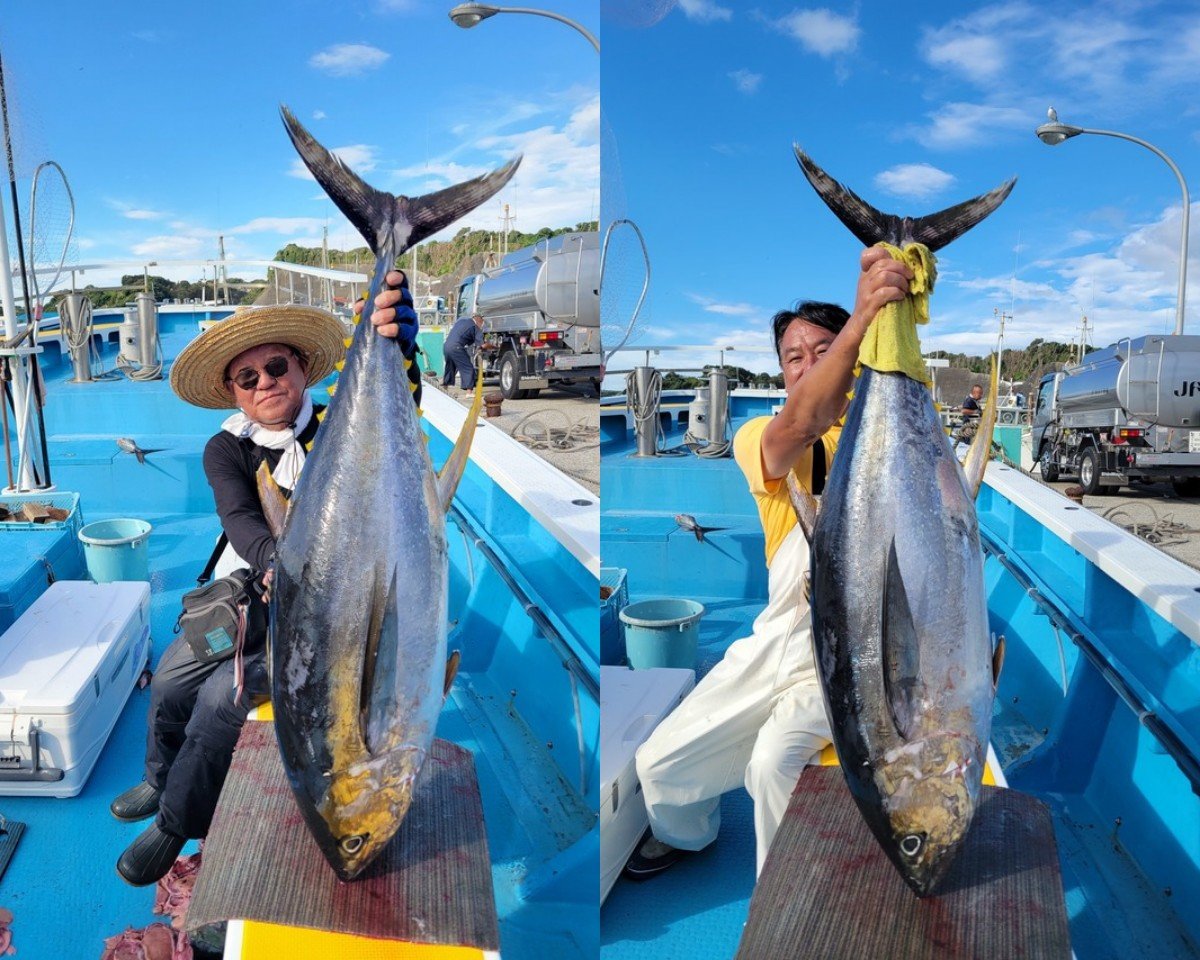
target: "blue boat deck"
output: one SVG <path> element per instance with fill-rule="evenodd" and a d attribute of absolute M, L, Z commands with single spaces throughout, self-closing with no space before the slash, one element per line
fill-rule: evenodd
<path fill-rule="evenodd" d="M 439 721 L 438 735 L 468 748 L 475 757 L 492 860 L 503 957 L 594 957 L 598 940 L 597 899 L 598 702 L 572 684 L 561 659 L 478 547 L 449 524 L 451 645 L 464 653 L 460 672 Z M 114 379 L 85 384 L 66 383 L 71 368 L 56 358 L 53 344 L 46 357 L 48 443 L 55 486 L 79 493 L 85 521 L 132 515 L 154 524 L 148 543 L 151 575 L 153 662 L 171 641 L 182 594 L 192 587 L 220 531 L 201 463 L 202 447 L 228 413 L 190 408 L 174 397 L 167 382 Z M 0 904 L 13 912 L 13 943 L 24 960 L 99 957 L 106 937 L 164 919 L 153 915 L 154 888 L 130 888 L 115 873 L 116 858 L 146 824 L 120 824 L 107 811 L 111 799 L 142 777 L 149 691 L 135 689 L 81 794 L 69 799 L 0 796 L 0 813 L 28 827 L 0 884 Z M 455 502 L 469 523 L 546 615 L 584 671 L 598 678 L 595 608 L 596 578 L 472 463 Z M 196 333 L 195 316 L 163 314 L 163 354 L 173 358 Z M 22 562 L 14 545 L 34 535 L 0 530 L 4 570 Z M 153 452 L 142 465 L 114 444 L 120 435 Z M 449 452 L 452 441 L 431 430 L 430 454 L 437 463 Z M 79 578 L 83 571 L 65 566 L 58 576 Z M 114 350 L 107 346 L 103 359 L 111 367 Z"/>
<path fill-rule="evenodd" d="M 1046 801 L 1053 814 L 1073 948 L 1080 960 L 1200 959 L 1200 833 L 1200 800 L 1180 765 L 1147 728 L 1146 715 L 1158 718 L 1193 763 L 1200 745 L 1200 576 L 1107 523 L 1081 538 L 1073 506 L 1030 481 L 995 465 L 979 498 L 980 525 L 987 549 L 985 570 L 992 630 L 1007 637 L 1008 653 L 995 705 L 992 740 L 1010 785 Z M 625 568 L 630 602 L 657 596 L 683 596 L 704 602 L 699 673 L 711 668 L 730 642 L 744 636 L 767 598 L 763 542 L 754 504 L 735 462 L 679 454 L 686 425 L 678 411 L 664 418 L 664 447 L 677 455 L 648 459 L 636 457 L 632 424 L 622 404 L 602 406 L 602 540 L 605 566 Z M 643 885 L 619 880 L 601 911 L 601 943 L 605 960 L 648 957 L 728 958 L 737 948 L 754 884 L 754 843 L 749 796 L 740 788 L 723 797 L 721 835 L 712 847 Z M 759 390 L 732 396 L 732 431 L 754 415 L 768 414 L 779 399 Z M 673 522 L 676 513 L 691 513 L 702 525 L 726 527 L 702 544 Z M 1123 680 L 1142 709 L 1132 709 L 1115 686 Z M 1084 655 L 1076 637 L 1089 644 L 1097 660 Z"/>

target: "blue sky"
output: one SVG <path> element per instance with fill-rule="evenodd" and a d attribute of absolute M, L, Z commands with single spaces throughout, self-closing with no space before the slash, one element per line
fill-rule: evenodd
<path fill-rule="evenodd" d="M 860 3 L 827 7 L 769 0 L 745 4 L 722 0 L 603 0 L 603 200 L 605 217 L 630 216 L 646 235 L 653 269 L 651 293 L 635 344 L 770 343 L 766 333 L 770 314 L 800 298 L 852 303 L 859 245 L 809 188 L 792 155 L 793 142 L 880 210 L 918 216 L 957 203 L 1017 176 L 1016 190 L 996 214 L 939 254 L 940 279 L 923 345 L 982 353 L 996 345 L 996 308 L 1012 315 L 1005 343 L 1021 347 L 1034 338 L 1074 340 L 1082 313 L 1094 324 L 1094 343 L 1174 328 L 1182 199 L 1177 180 L 1161 160 L 1138 145 L 1106 137 L 1082 136 L 1050 149 L 1033 135 L 1052 104 L 1064 123 L 1137 135 L 1167 152 L 1200 191 L 1200 4 L 1143 2 Z M 627 237 L 616 264 L 606 327 L 628 317 L 641 274 Z M 1200 334 L 1200 204 L 1192 204 L 1188 332 Z M 772 358 L 743 354 L 738 362 L 752 369 L 778 369 Z M 687 352 L 669 362 L 703 359 Z"/>
<path fill-rule="evenodd" d="M 30 177 L 39 162 L 52 158 L 64 167 L 77 201 L 77 255 L 81 261 L 215 257 L 220 234 L 230 257 L 268 258 L 288 241 L 317 246 L 327 222 L 331 247 L 358 246 L 361 241 L 299 164 L 278 117 L 278 104 L 287 103 L 314 135 L 378 188 L 417 195 L 478 174 L 523 151 L 524 165 L 501 195 L 460 223 L 498 230 L 502 201 L 510 204 L 518 230 L 567 225 L 597 216 L 599 203 L 599 59 L 580 34 L 542 17 L 501 15 L 467 32 L 447 19 L 452 0 L 372 0 L 180 4 L 71 2 L 9 3 L 0 15 L 0 40 L 13 119 L 21 202 L 28 205 Z M 556 0 L 554 8 L 598 30 L 596 1 Z M 172 269 L 163 262 L 156 273 L 199 280 L 198 269 Z M 111 282 L 112 275 L 89 273 L 80 282 Z"/>

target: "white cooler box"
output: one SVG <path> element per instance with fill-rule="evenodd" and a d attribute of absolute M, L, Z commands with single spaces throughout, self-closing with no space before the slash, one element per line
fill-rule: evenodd
<path fill-rule="evenodd" d="M 602 904 L 649 823 L 635 768 L 635 752 L 658 725 L 682 700 L 695 685 L 694 670 L 658 668 L 633 670 L 622 667 L 601 666 L 601 783 L 600 806 L 601 845 L 600 882 Z"/>
<path fill-rule="evenodd" d="M 51 585 L 0 638 L 0 795 L 74 796 L 80 792 L 150 656 L 150 587 L 145 581 L 96 584 L 89 581 L 59 581 Z"/>

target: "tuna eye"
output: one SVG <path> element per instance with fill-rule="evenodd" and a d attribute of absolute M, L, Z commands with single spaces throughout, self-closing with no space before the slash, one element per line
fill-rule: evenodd
<path fill-rule="evenodd" d="M 339 844 L 342 851 L 348 855 L 352 856 L 358 853 L 362 848 L 369 834 L 363 834 L 346 837 L 342 839 Z"/>
<path fill-rule="evenodd" d="M 924 834 L 911 834 L 903 838 L 900 842 L 900 850 L 906 857 L 915 858 L 919 854 L 923 847 L 925 836 Z"/>

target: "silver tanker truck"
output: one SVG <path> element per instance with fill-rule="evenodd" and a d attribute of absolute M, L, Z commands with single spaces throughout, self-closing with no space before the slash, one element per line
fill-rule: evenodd
<path fill-rule="evenodd" d="M 1121 341 L 1087 355 L 1080 364 L 1042 378 L 1032 419 L 1032 447 L 1044 480 L 1053 481 L 1062 473 L 1077 475 L 1085 493 L 1112 492 L 1134 480 L 1170 480 L 1179 495 L 1200 496 L 1200 336 L 1154 335 Z"/>
<path fill-rule="evenodd" d="M 485 318 L 485 376 L 497 376 L 505 399 L 530 398 L 552 383 L 590 383 L 599 391 L 602 357 L 600 342 L 599 280 L 600 262 L 597 232 L 573 232 L 552 237 L 504 256 L 499 265 L 464 279 L 458 291 L 457 318 L 479 313 Z"/>

